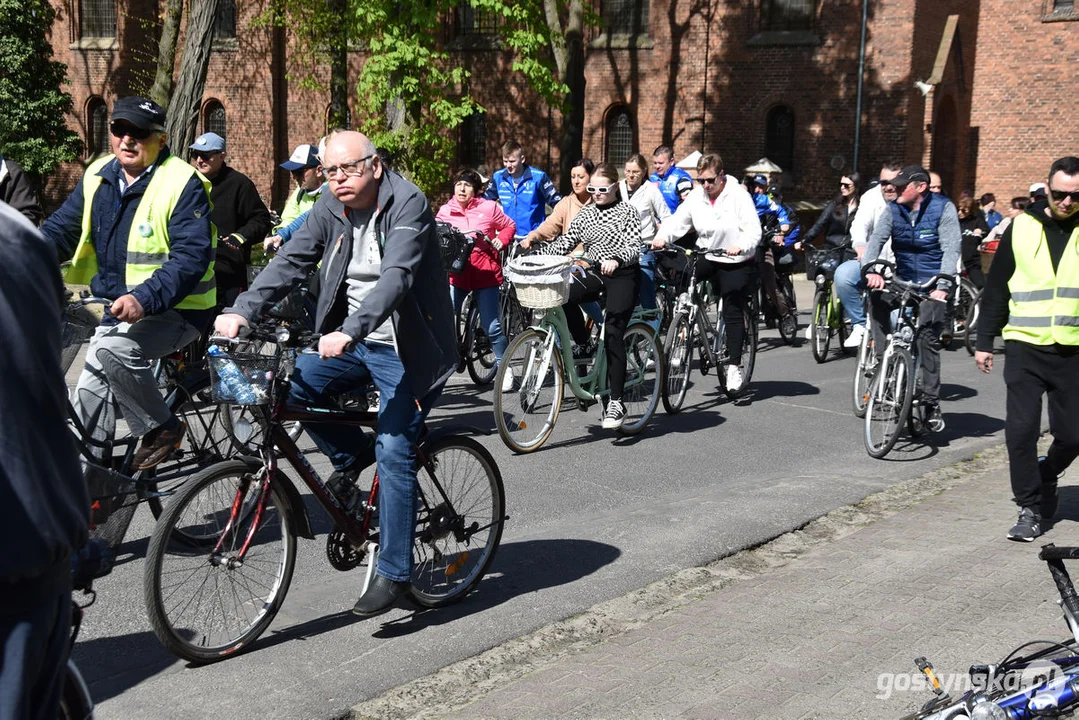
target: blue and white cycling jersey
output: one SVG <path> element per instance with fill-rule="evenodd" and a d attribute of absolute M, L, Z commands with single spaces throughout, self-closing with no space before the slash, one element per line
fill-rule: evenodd
<path fill-rule="evenodd" d="M 685 171 L 673 165 L 661 179 L 655 172 L 650 175 L 650 181 L 656 184 L 664 198 L 671 212 L 675 212 L 682 201 L 683 195 L 693 188 L 693 178 Z"/>
<path fill-rule="evenodd" d="M 514 180 L 505 169 L 495 172 L 483 196 L 487 199 L 500 201 L 503 211 L 516 223 L 516 236 L 523 236 L 540 226 L 545 217 L 545 205 L 549 205 L 553 208 L 562 198 L 547 174 L 526 164 L 523 173 L 519 180 Z"/>

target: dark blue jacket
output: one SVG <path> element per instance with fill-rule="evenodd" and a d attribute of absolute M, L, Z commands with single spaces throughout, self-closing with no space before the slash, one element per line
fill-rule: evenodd
<path fill-rule="evenodd" d="M 942 233 L 948 226 L 941 226 L 947 209 L 951 207 L 951 214 L 955 214 L 954 205 L 944 196 L 934 193 L 929 193 L 914 216 L 906 207 L 897 203 L 889 203 L 891 218 L 892 249 L 895 256 L 897 273 L 904 280 L 922 283 L 938 273 L 954 275 L 956 268 L 956 257 L 952 258 L 950 266 L 944 266 L 945 244 Z M 958 253 L 958 224 L 956 219 L 956 237 L 954 243 Z"/>
<path fill-rule="evenodd" d="M 526 164 L 523 173 L 519 181 L 515 181 L 505 169 L 495 172 L 485 192 L 484 197 L 491 200 L 499 200 L 503 210 L 516 224 L 516 236 L 523 236 L 536 229 L 545 219 L 545 205 L 549 205 L 553 208 L 562 198 L 547 174 Z"/>
<path fill-rule="evenodd" d="M 215 255 L 211 242 L 210 201 L 198 175 L 193 175 L 174 209 L 168 225 L 170 251 L 168 261 L 148 280 L 131 291 L 148 315 L 159 314 L 172 308 L 195 289 Z M 127 243 L 135 211 L 152 175 L 152 170 L 139 178 L 121 195 L 119 187 L 120 164 L 115 159 L 98 171 L 102 181 L 93 198 L 91 213 L 91 234 L 97 258 L 98 272 L 90 284 L 93 295 L 114 299 L 128 293 L 126 281 Z M 49 217 L 41 229 L 42 234 L 55 245 L 61 261 L 69 259 L 73 254 L 80 238 L 84 203 L 82 180 L 58 210 Z M 153 167 L 154 171 L 170 154 L 165 147 Z"/>

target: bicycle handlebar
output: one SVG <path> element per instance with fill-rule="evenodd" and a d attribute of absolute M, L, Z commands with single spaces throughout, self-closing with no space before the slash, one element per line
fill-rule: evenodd
<path fill-rule="evenodd" d="M 1079 559 L 1079 547 L 1056 547 L 1052 543 L 1042 548 L 1039 554 L 1039 558 L 1047 563 L 1059 593 L 1064 604 L 1074 617 L 1079 618 L 1079 596 L 1064 565 L 1064 559 Z"/>
<path fill-rule="evenodd" d="M 863 265 L 861 271 L 863 280 L 870 274 L 876 274 L 884 277 L 886 287 L 892 286 L 901 290 L 915 293 L 924 294 L 932 291 L 940 280 L 950 277 L 942 273 L 938 273 L 922 283 L 902 280 L 895 273 L 895 265 L 888 261 L 878 259 Z M 887 274 L 875 270 L 876 267 L 881 267 Z"/>

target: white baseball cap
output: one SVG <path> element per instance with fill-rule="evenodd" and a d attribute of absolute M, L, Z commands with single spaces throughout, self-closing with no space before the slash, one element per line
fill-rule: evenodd
<path fill-rule="evenodd" d="M 288 160 L 280 164 L 281 168 L 292 171 L 304 168 L 315 167 L 321 164 L 319 160 L 317 149 L 315 146 L 308 144 L 302 144 L 297 146 Z"/>

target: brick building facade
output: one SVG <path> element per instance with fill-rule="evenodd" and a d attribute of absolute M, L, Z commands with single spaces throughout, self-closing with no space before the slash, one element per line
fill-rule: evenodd
<path fill-rule="evenodd" d="M 632 151 L 671 143 L 679 158 L 697 149 L 721 152 L 732 175 L 764 155 L 784 167 L 788 197 L 820 202 L 833 193 L 839 175 L 853 170 L 862 3 L 858 0 L 599 0 L 603 25 L 587 37 L 584 153 L 591 158 L 619 161 Z M 1052 158 L 1079 153 L 1079 127 L 1073 122 L 1078 102 L 1069 90 L 1079 52 L 1079 13 L 1070 0 L 867 0 L 866 47 L 858 169 L 871 176 L 886 159 L 925 163 L 940 172 L 950 195 L 968 189 L 1008 198 L 1043 178 Z M 224 18 L 209 69 L 200 130 L 215 129 L 228 138 L 231 165 L 253 178 L 267 201 L 278 207 L 289 188 L 287 175 L 275 168 L 297 143 L 316 141 L 325 129 L 329 94 L 306 90 L 293 80 L 313 65 L 314 53 L 303 51 L 285 30 L 253 26 L 266 0 L 225 0 Z M 70 122 L 94 152 L 107 142 L 107 109 L 118 95 L 145 92 L 153 80 L 155 0 L 54 0 L 58 13 L 52 36 L 57 59 L 67 64 L 75 106 Z M 508 71 L 512 58 L 483 39 L 498 31 L 468 11 L 450 19 L 449 45 L 473 74 L 469 91 L 488 110 L 460 128 L 461 164 L 500 167 L 498 146 L 508 137 L 520 138 L 531 162 L 557 174 L 560 117 Z M 50 195 L 61 198 L 81 169 L 73 163 L 50 182 Z M 358 71 L 363 57 L 353 52 L 349 66 Z"/>

